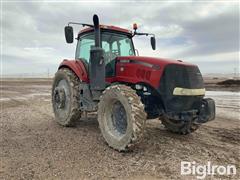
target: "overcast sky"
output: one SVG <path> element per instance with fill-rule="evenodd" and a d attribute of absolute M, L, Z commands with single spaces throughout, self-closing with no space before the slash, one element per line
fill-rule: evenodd
<path fill-rule="evenodd" d="M 239 68 L 239 3 L 236 1 L 215 1 L 173 2 L 145 2 L 139 3 L 139 1 L 119 2 L 110 1 L 106 2 L 96 1 L 92 2 L 88 1 L 82 2 L 66 2 L 57 1 L 53 2 L 2 2 L 2 9 L 1 25 L 2 31 L 2 75 L 8 74 L 39 73 L 47 73 L 48 69 L 52 75 L 56 71 L 59 64 L 64 58 L 74 59 L 76 44 L 66 44 L 63 31 L 65 25 L 70 21 L 92 23 L 92 17 L 95 13 L 99 15 L 100 23 L 108 25 L 113 25 L 131 29 L 133 23 L 137 23 L 139 27 L 139 31 L 155 33 L 157 40 L 157 51 L 152 51 L 148 37 L 134 37 L 135 48 L 137 48 L 141 55 L 159 57 L 165 57 L 175 59 L 179 59 L 197 64 L 203 73 L 233 73 L 235 68 Z M 80 26 L 74 26 L 75 34 L 79 31 Z"/>

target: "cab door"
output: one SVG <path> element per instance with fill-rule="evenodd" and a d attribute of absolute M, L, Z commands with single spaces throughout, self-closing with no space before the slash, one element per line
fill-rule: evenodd
<path fill-rule="evenodd" d="M 90 34 L 83 35 L 79 37 L 78 43 L 76 51 L 76 59 L 78 59 L 82 61 L 85 66 L 87 71 L 88 71 L 88 75 L 90 80 L 90 86 L 91 90 L 104 90 L 105 88 L 105 68 L 104 55 L 104 51 L 100 48 L 96 48 L 95 45 L 95 40 L 94 33 L 88 33 Z"/>

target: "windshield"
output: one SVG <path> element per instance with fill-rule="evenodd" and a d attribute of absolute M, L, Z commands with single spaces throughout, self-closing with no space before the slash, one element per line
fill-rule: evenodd
<path fill-rule="evenodd" d="M 102 34 L 102 48 L 104 49 L 105 53 L 106 64 L 118 56 L 131 56 L 135 55 L 135 52 L 133 46 L 132 40 L 128 36 L 114 33 L 110 33 L 106 32 Z"/>
<path fill-rule="evenodd" d="M 132 39 L 126 35 L 109 32 L 102 32 L 101 38 L 102 44 L 101 43 L 103 50 L 104 48 L 105 56 L 105 62 L 106 64 L 110 62 L 118 56 L 134 56 L 135 52 L 133 46 Z M 89 62 L 90 55 L 90 51 L 91 47 L 95 45 L 94 37 L 94 33 L 91 33 L 86 35 L 79 38 L 79 41 L 77 47 L 76 54 L 76 58 L 80 58 L 85 60 Z"/>

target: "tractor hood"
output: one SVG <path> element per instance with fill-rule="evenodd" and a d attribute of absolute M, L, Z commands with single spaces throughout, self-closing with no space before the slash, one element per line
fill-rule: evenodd
<path fill-rule="evenodd" d="M 186 66 L 196 66 L 196 65 L 189 63 L 183 62 L 180 60 L 175 60 L 164 58 L 147 57 L 143 56 L 120 56 L 122 57 L 117 57 L 117 60 L 121 61 L 124 60 L 129 60 L 136 61 L 141 63 L 142 62 L 146 64 L 147 66 L 147 64 L 152 65 L 160 65 L 158 66 L 163 67 L 169 64 L 183 65 Z"/>
<path fill-rule="evenodd" d="M 126 81 L 134 83 L 143 82 L 150 85 L 155 88 L 163 100 L 166 110 L 174 112 L 178 112 L 191 110 L 192 107 L 196 107 L 197 110 L 200 105 L 201 99 L 204 96 L 205 92 L 203 80 L 201 73 L 199 69 L 196 65 L 180 61 L 181 60 L 174 60 L 162 58 L 158 58 L 137 56 L 128 56 L 124 57 L 119 57 L 116 59 L 120 62 L 123 62 L 129 65 L 124 66 L 127 70 L 118 72 L 118 76 L 122 78 L 121 81 L 124 81 L 123 77 L 126 77 Z M 119 67 L 122 67 L 122 63 L 120 63 Z M 148 67 L 150 68 L 143 68 Z"/>

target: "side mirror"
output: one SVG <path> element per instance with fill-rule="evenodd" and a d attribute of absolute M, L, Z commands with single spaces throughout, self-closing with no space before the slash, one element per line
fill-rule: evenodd
<path fill-rule="evenodd" d="M 150 38 L 151 45 L 153 50 L 157 49 L 156 48 L 156 40 L 154 36 Z"/>
<path fill-rule="evenodd" d="M 73 43 L 73 35 L 74 37 L 73 32 L 73 27 L 71 26 L 65 26 L 65 29 L 64 27 L 66 42 L 69 43 Z"/>

